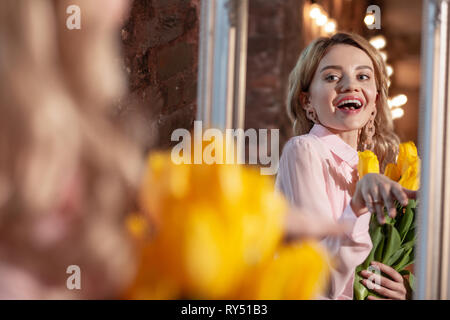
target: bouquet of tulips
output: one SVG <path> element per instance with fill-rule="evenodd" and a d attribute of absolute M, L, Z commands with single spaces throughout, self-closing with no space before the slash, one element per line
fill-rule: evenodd
<path fill-rule="evenodd" d="M 414 255 L 416 236 L 416 200 L 409 199 L 408 206 L 404 207 L 397 202 L 397 213 L 395 218 L 390 218 L 385 210 L 386 218 L 386 224 L 380 225 L 377 220 L 375 215 L 372 215 L 369 230 L 373 245 L 373 247 L 368 257 L 356 270 L 354 286 L 354 299 L 359 300 L 363 300 L 369 295 L 373 295 L 379 297 L 379 295 L 373 291 L 366 288 L 361 282 L 362 278 L 359 274 L 360 270 L 368 269 L 372 261 L 377 261 L 392 267 L 401 274 L 408 277 L 409 286 L 414 289 L 414 275 L 405 268 L 414 263 Z M 400 145 L 399 153 L 396 164 L 387 164 L 384 174 L 404 187 L 411 190 L 416 190 L 419 188 L 420 168 L 420 159 L 417 154 L 417 150 L 413 142 L 407 142 Z M 360 178 L 369 173 L 379 173 L 379 165 L 378 160 L 374 153 L 367 150 L 363 152 L 359 152 L 359 159 L 358 170 Z"/>
<path fill-rule="evenodd" d="M 125 298 L 138 299 L 312 299 L 324 288 L 329 273 L 326 252 L 313 242 L 287 244 L 281 241 L 287 204 L 284 198 L 274 190 L 274 184 L 270 177 L 260 175 L 257 170 L 241 165 L 199 165 L 177 164 L 171 161 L 171 154 L 167 153 L 151 153 L 140 192 L 140 212 L 129 217 L 128 228 L 137 240 L 140 256 L 140 261 L 135 281 L 125 294 Z"/>

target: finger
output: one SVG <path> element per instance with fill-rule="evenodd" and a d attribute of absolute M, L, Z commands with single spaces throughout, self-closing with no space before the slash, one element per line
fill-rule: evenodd
<path fill-rule="evenodd" d="M 373 213 L 375 212 L 375 208 L 373 206 L 373 200 L 371 195 L 370 194 L 370 193 L 363 192 L 362 195 L 367 208 L 371 213 Z"/>
<path fill-rule="evenodd" d="M 402 187 L 398 185 L 394 185 L 391 190 L 397 200 L 404 206 L 406 206 L 408 203 L 408 197 L 405 192 L 404 192 Z"/>
<path fill-rule="evenodd" d="M 385 215 L 384 213 L 382 204 L 378 203 L 375 203 L 375 209 L 379 223 L 382 224 L 384 224 L 386 222 L 385 219 Z"/>
<path fill-rule="evenodd" d="M 396 270 L 389 266 L 379 262 L 372 261 L 371 264 L 371 265 L 379 268 L 381 272 L 382 272 L 391 277 L 395 282 L 404 284 L 403 283 L 403 278 L 401 274 L 396 271 Z"/>
<path fill-rule="evenodd" d="M 410 199 L 416 199 L 417 197 L 417 191 L 404 188 L 403 187 L 403 192 L 405 192 L 406 196 Z"/>
<path fill-rule="evenodd" d="M 375 283 L 392 290 L 397 290 L 401 289 L 399 286 L 399 284 L 387 278 L 382 276 L 379 274 L 370 272 L 366 270 L 362 270 L 360 274 L 365 278 Z"/>
<path fill-rule="evenodd" d="M 397 210 L 396 211 L 395 205 L 390 193 L 390 186 L 388 185 L 386 186 L 382 186 L 379 188 L 381 196 L 386 207 L 388 213 L 390 217 L 395 218 Z"/>
<path fill-rule="evenodd" d="M 380 298 L 373 296 L 369 295 L 367 298 L 367 300 L 392 300 L 390 299 Z"/>
<path fill-rule="evenodd" d="M 395 291 L 389 289 L 381 286 L 379 285 L 377 285 L 366 279 L 362 280 L 363 285 L 367 287 L 370 290 L 374 291 L 380 295 L 381 295 L 387 298 L 394 299 L 400 299 L 400 294 Z"/>
<path fill-rule="evenodd" d="M 377 215 L 378 220 L 380 224 L 384 224 L 385 222 L 385 218 L 383 210 L 383 206 L 379 203 L 375 203 L 378 201 L 379 201 L 379 196 L 378 187 L 374 187 L 376 188 L 371 189 L 370 194 L 373 200 L 375 211 Z"/>

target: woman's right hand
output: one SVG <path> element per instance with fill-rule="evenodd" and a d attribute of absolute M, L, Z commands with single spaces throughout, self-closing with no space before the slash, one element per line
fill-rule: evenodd
<path fill-rule="evenodd" d="M 408 199 L 415 199 L 417 192 L 403 187 L 398 183 L 381 174 L 369 173 L 364 176 L 356 185 L 356 189 L 351 201 L 351 206 L 356 215 L 359 216 L 368 211 L 367 208 L 371 213 L 376 212 L 380 224 L 385 224 L 385 219 L 383 207 L 387 207 L 386 208 L 390 217 L 394 218 L 396 214 L 396 207 L 393 200 L 396 200 L 404 206 L 408 205 Z"/>

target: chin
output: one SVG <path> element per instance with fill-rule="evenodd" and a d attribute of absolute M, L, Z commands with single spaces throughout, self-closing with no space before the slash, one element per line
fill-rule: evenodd
<path fill-rule="evenodd" d="M 354 130 L 358 130 L 364 127 L 364 126 L 366 122 L 360 120 L 354 119 L 355 120 L 346 121 L 342 123 L 342 130 L 349 131 Z"/>

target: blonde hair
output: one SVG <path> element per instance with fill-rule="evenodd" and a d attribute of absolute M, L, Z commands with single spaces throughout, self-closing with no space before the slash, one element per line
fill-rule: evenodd
<path fill-rule="evenodd" d="M 122 76 L 118 56 L 117 30 L 98 25 L 101 8 L 94 9 L 94 0 L 79 0 L 75 1 L 82 9 L 83 24 L 81 30 L 67 30 L 66 25 L 66 8 L 74 2 L 65 0 L 1 0 L 0 8 L 0 126 L 0 275 L 2 262 L 32 274 L 36 282 L 49 289 L 37 292 L 32 298 L 110 297 L 122 286 L 124 279 L 131 278 L 133 262 L 131 246 L 123 227 L 124 214 L 134 197 L 142 166 L 140 153 L 137 147 L 125 138 L 109 120 L 113 112 L 107 109 L 125 92 L 125 82 Z M 61 209 L 71 213 L 64 217 L 55 213 L 67 186 L 80 186 L 76 209 Z M 66 290 L 66 268 L 72 264 L 79 264 L 83 273 L 83 290 Z M 46 234 L 45 221 L 67 221 L 63 234 L 51 240 L 36 241 L 36 234 Z M 0 296 L 9 290 L 0 285 Z M 69 195 L 78 192 L 68 190 Z M 63 230 L 50 230 L 57 233 Z M 4 274 L 0 277 L 7 280 Z"/>
<path fill-rule="evenodd" d="M 388 95 L 387 74 L 385 63 L 378 51 L 365 39 L 357 34 L 345 33 L 338 33 L 330 37 L 321 37 L 313 41 L 308 47 L 304 49 L 289 77 L 289 90 L 287 100 L 287 109 L 289 117 L 293 123 L 295 135 L 300 135 L 308 133 L 312 127 L 314 123 L 308 119 L 300 97 L 300 93 L 308 91 L 319 63 L 331 47 L 340 44 L 350 45 L 358 48 L 362 50 L 369 56 L 373 63 L 375 71 L 375 79 L 378 93 L 377 108 L 377 114 L 374 122 L 375 128 L 375 133 L 372 139 L 373 143 L 367 146 L 363 143 L 366 139 L 364 127 L 361 131 L 358 143 L 358 150 L 370 149 L 376 154 L 379 160 L 381 170 L 384 170 L 385 165 L 390 162 L 394 162 L 398 151 L 399 139 L 394 132 L 393 122 L 387 99 Z"/>

